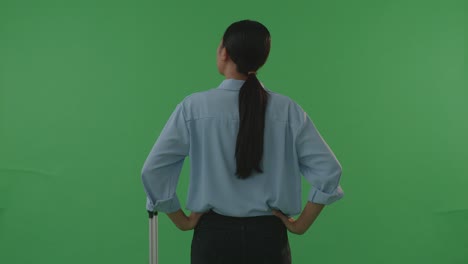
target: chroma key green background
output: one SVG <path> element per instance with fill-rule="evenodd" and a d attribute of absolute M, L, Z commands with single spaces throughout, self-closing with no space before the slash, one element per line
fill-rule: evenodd
<path fill-rule="evenodd" d="M 216 49 L 224 31 L 232 22 L 249 18 L 265 23 L 272 35 L 272 47 L 269 61 L 259 72 L 259 78 L 269 89 L 289 96 L 305 109 L 343 166 L 342 185 L 346 197 L 326 208 L 304 236 L 289 234 L 293 263 L 347 264 L 468 264 L 468 143 L 468 105 L 466 57 L 466 1 L 423 1 L 407 0 L 385 1 L 216 1 L 152 1 L 148 0 L 120 1 L 99 0 L 67 1 L 0 0 L 0 264 L 148 263 L 148 221 L 140 172 L 146 157 L 175 106 L 187 95 L 216 87 L 223 79 L 215 67 Z M 180 232 L 165 214 L 159 214 L 159 259 L 162 264 L 189 263 L 192 231 Z M 186 158 L 177 192 L 184 208 L 189 181 L 190 157 Z M 304 180 L 303 190 L 304 206 L 310 185 Z"/>

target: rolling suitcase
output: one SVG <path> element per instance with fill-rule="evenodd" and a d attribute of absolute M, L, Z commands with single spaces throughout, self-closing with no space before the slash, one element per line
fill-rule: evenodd
<path fill-rule="evenodd" d="M 155 212 L 147 211 L 149 216 L 149 264 L 158 264 L 158 224 L 157 219 L 158 213 L 156 210 Z"/>

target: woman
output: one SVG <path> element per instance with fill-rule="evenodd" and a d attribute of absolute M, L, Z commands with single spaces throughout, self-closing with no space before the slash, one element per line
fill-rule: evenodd
<path fill-rule="evenodd" d="M 147 196 L 147 210 L 165 212 L 180 230 L 194 230 L 191 248 L 191 264 L 265 263 L 272 264 L 292 263 L 287 231 L 300 235 L 305 233 L 320 213 L 324 206 L 342 198 L 344 193 L 339 183 L 341 175 L 341 166 L 334 154 L 320 135 L 313 122 L 302 108 L 290 98 L 267 89 L 257 78 L 256 73 L 266 63 L 270 50 L 270 33 L 263 24 L 251 20 L 243 20 L 231 24 L 225 31 L 217 51 L 217 69 L 226 78 L 217 88 L 189 95 L 178 105 L 170 117 L 148 157 L 142 170 L 142 178 Z M 179 174 L 186 156 L 190 156 L 191 165 L 189 190 L 186 208 L 192 212 L 188 218 L 182 210 L 176 191 Z M 301 172 L 312 185 L 305 208 L 301 211 Z M 290 216 L 300 214 L 296 221 Z"/>

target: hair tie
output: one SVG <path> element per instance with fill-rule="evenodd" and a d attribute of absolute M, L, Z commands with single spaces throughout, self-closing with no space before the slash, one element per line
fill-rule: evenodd
<path fill-rule="evenodd" d="M 256 74 L 256 71 L 250 71 L 249 70 L 248 75 L 252 74 Z"/>

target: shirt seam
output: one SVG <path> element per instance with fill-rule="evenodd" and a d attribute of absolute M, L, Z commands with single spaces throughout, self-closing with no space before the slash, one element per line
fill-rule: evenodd
<path fill-rule="evenodd" d="M 186 131 L 186 132 L 188 136 L 187 139 L 188 137 L 188 142 L 189 148 L 188 152 L 190 153 L 191 149 L 190 151 L 191 146 L 190 141 L 191 136 L 190 135 L 190 131 L 187 125 L 187 121 L 185 115 L 185 109 L 183 101 L 181 104 L 181 108 L 182 116 L 184 120 L 184 124 Z"/>
<path fill-rule="evenodd" d="M 305 124 L 306 117 L 306 113 L 304 110 L 301 115 L 302 115 L 303 119 L 302 117 L 302 124 L 301 122 L 298 126 L 298 129 L 296 130 L 295 137 L 296 139 L 299 135 L 299 134 L 304 126 Z"/>

